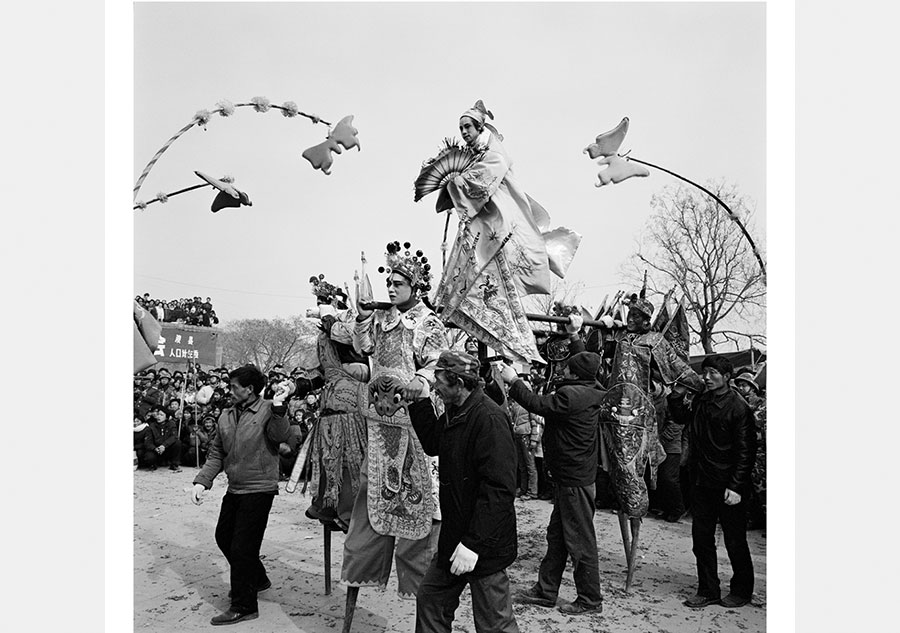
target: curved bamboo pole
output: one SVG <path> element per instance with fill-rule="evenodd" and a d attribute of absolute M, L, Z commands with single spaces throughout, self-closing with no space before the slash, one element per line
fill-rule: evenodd
<path fill-rule="evenodd" d="M 734 212 L 716 195 L 704 187 L 672 171 L 662 167 L 630 156 L 626 154 L 618 157 L 663 171 L 699 189 L 714 199 L 719 205 L 725 209 L 729 216 L 738 226 L 747 240 L 761 268 L 764 284 L 766 281 L 767 272 L 765 264 L 761 256 L 755 243 L 746 228 Z"/>

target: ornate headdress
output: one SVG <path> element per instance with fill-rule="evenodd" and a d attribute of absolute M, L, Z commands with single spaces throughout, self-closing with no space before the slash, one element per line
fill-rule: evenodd
<path fill-rule="evenodd" d="M 642 296 L 639 297 L 637 294 L 633 294 L 623 302 L 628 305 L 630 309 L 636 309 L 648 317 L 651 318 L 654 311 L 654 307 L 651 302 Z"/>
<path fill-rule="evenodd" d="M 338 297 L 342 300 L 346 300 L 346 293 L 341 289 L 325 281 L 324 273 L 317 276 L 310 276 L 309 283 L 311 284 L 313 293 L 316 297 L 319 304 L 330 304 Z"/>
<path fill-rule="evenodd" d="M 500 141 L 503 141 L 503 135 L 491 124 L 487 122 L 488 119 L 493 120 L 494 116 L 492 112 L 486 108 L 482 100 L 478 99 L 472 108 L 468 109 L 460 115 L 460 118 L 464 117 L 468 117 L 488 128 Z"/>
<path fill-rule="evenodd" d="M 410 280 L 411 285 L 426 293 L 431 290 L 431 266 L 421 250 L 417 250 L 414 254 L 409 250 L 411 246 L 410 242 L 403 242 L 402 249 L 399 241 L 387 243 L 385 257 L 386 265 L 378 267 L 378 272 L 390 274 L 395 272 L 402 275 Z"/>

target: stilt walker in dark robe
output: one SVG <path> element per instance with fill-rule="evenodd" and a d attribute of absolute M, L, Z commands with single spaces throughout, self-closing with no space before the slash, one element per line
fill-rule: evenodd
<path fill-rule="evenodd" d="M 655 467 L 666 457 L 658 438 L 653 395 L 666 386 L 677 382 L 699 392 L 703 382 L 662 333 L 651 331 L 652 304 L 644 298 L 642 290 L 641 297 L 633 294 L 629 300 L 626 329 L 611 330 L 604 343 L 604 352 L 612 357 L 612 366 L 600 415 L 601 429 L 601 458 L 605 467 L 610 473 L 618 504 L 618 514 L 628 566 L 626 590 L 630 589 L 636 562 L 640 525 L 649 508 L 648 490 L 643 475 L 649 463 L 651 467 L 651 485 L 655 485 Z"/>

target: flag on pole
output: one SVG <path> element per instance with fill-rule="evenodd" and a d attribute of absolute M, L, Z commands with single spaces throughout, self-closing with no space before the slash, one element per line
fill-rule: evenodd
<path fill-rule="evenodd" d="M 684 309 L 683 298 L 679 303 L 671 319 L 663 332 L 664 336 L 673 346 L 681 358 L 687 362 L 689 358 L 690 340 L 690 332 L 685 307 Z"/>

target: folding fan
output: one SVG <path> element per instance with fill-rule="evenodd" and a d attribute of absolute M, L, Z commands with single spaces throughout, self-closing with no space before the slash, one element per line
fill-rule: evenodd
<path fill-rule="evenodd" d="M 442 189 L 456 176 L 462 173 L 477 160 L 477 154 L 467 147 L 454 139 L 445 139 L 441 150 L 436 157 L 430 159 L 424 163 L 419 175 L 414 184 L 414 200 L 417 202 L 430 193 Z"/>

